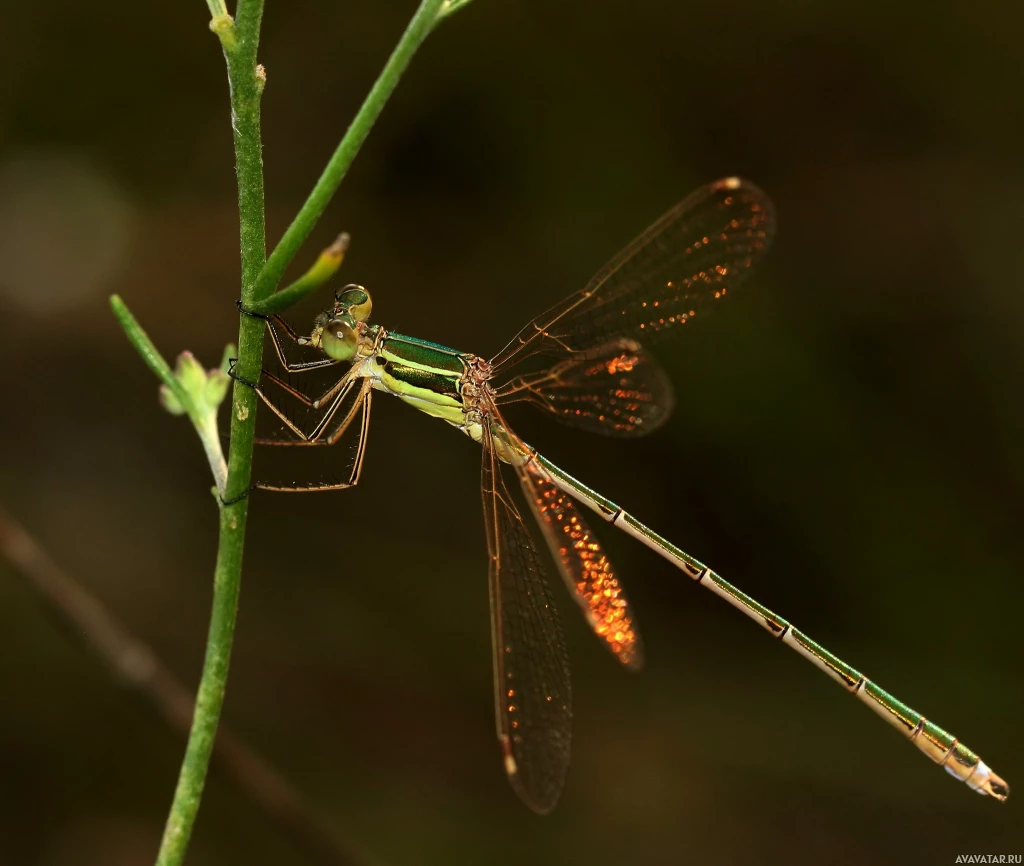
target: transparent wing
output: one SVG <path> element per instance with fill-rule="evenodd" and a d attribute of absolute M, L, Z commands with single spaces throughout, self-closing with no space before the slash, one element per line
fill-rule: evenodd
<path fill-rule="evenodd" d="M 284 445 L 315 441 L 325 444 L 336 441 L 352 422 L 366 396 L 361 381 L 348 370 L 340 377 L 336 376 L 310 391 L 304 391 L 289 377 L 283 378 L 264 369 L 260 378 L 258 393 L 271 413 L 267 417 L 266 431 L 258 439 L 259 444 Z M 304 386 L 310 382 L 307 378 L 300 384 Z"/>
<path fill-rule="evenodd" d="M 516 466 L 525 493 L 566 583 L 595 633 L 624 665 L 637 670 L 643 665 L 643 648 L 632 609 L 599 542 L 583 519 L 573 499 L 557 486 L 547 470 L 534 458 Z"/>
<path fill-rule="evenodd" d="M 347 373 L 322 391 L 304 392 L 288 381 L 264 370 L 257 392 L 270 412 L 259 412 L 257 444 L 279 447 L 260 450 L 260 477 L 256 485 L 264 489 L 309 491 L 314 490 L 344 489 L 358 483 L 367 446 L 372 397 L 371 382 Z M 296 477 L 317 479 L 312 481 L 294 481 Z M 322 447 L 330 448 L 329 453 L 324 453 Z"/>
<path fill-rule="evenodd" d="M 563 788 L 569 761 L 571 733 L 571 689 L 568 655 L 558 616 L 535 548 L 524 523 L 501 477 L 500 466 L 491 435 L 483 435 L 482 494 L 490 562 L 489 573 L 497 726 L 507 774 L 514 790 L 530 808 L 544 815 L 553 809 Z"/>
<path fill-rule="evenodd" d="M 726 178 L 699 189 L 658 220 L 612 260 L 583 289 L 530 322 L 491 362 L 496 372 L 537 353 L 564 357 L 619 337 L 649 338 L 684 324 L 701 315 L 711 303 L 729 294 L 768 248 L 775 230 L 774 210 L 767 196 L 755 186 L 737 178 Z"/>
<path fill-rule="evenodd" d="M 589 431 L 622 438 L 645 435 L 657 429 L 670 415 L 674 402 L 672 385 L 666 373 L 636 341 L 620 338 L 594 349 L 574 355 L 546 370 L 518 376 L 494 391 L 498 404 L 524 401 L 543 409 L 563 423 Z"/>

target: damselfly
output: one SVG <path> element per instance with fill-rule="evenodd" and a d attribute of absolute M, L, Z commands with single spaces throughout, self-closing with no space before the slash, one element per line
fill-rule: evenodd
<path fill-rule="evenodd" d="M 670 381 L 640 343 L 682 329 L 734 291 L 767 249 L 775 231 L 773 209 L 765 194 L 749 183 L 731 177 L 701 188 L 672 209 L 612 260 L 584 288 L 527 324 L 498 355 L 489 360 L 370 325 L 371 299 L 366 289 L 352 284 L 336 292 L 332 308 L 317 315 L 311 335 L 302 337 L 277 315 L 266 320 L 281 365 L 295 373 L 337 365 L 346 370 L 321 396 L 313 397 L 265 370 L 262 376 L 313 410 L 314 423 L 304 428 L 291 419 L 260 386 L 251 382 L 293 437 L 276 443 L 312 446 L 334 444 L 356 422 L 359 440 L 349 476 L 342 482 L 293 486 L 258 484 L 265 489 L 299 491 L 349 488 L 358 483 L 364 459 L 373 390 L 390 393 L 429 415 L 443 419 L 482 445 L 482 494 L 488 550 L 494 684 L 498 737 L 507 774 L 515 791 L 530 808 L 545 814 L 555 806 L 567 774 L 571 731 L 571 686 L 566 646 L 541 559 L 502 475 L 501 464 L 512 465 L 562 578 L 596 634 L 623 664 L 636 670 L 642 663 L 642 649 L 633 611 L 599 542 L 576 507 L 577 501 L 631 535 L 746 614 L 844 686 L 901 731 L 924 753 L 977 792 L 1005 801 L 1009 787 L 971 750 L 644 524 L 543 457 L 509 429 L 500 408 L 517 401 L 532 403 L 562 422 L 592 432 L 625 438 L 649 434 L 665 421 L 673 405 Z M 320 351 L 316 359 L 290 362 L 285 351 L 285 340 Z"/>

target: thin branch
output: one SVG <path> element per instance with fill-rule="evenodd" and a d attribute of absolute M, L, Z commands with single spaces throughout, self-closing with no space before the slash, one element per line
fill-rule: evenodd
<path fill-rule="evenodd" d="M 192 404 L 191 397 L 180 384 L 171 368 L 118 295 L 111 295 L 110 300 L 111 308 L 115 317 L 121 326 L 130 342 L 150 369 L 175 396 L 187 412 Z"/>
<path fill-rule="evenodd" d="M 194 706 L 190 693 L 166 668 L 150 647 L 136 637 L 105 608 L 101 601 L 62 569 L 21 523 L 0 506 L 0 555 L 20 574 L 61 624 L 65 625 L 87 651 L 109 668 L 121 685 L 131 690 L 149 704 L 170 728 L 187 735 Z M 233 784 L 317 862 L 339 866 L 351 862 L 339 843 L 319 820 L 312 816 L 302 798 L 274 768 L 223 725 L 219 732 L 214 753 L 215 762 Z"/>
<path fill-rule="evenodd" d="M 331 245 L 323 250 L 316 261 L 304 275 L 271 296 L 266 305 L 273 307 L 275 312 L 289 307 L 328 281 L 337 271 L 341 264 L 350 242 L 350 236 L 343 232 Z"/>
<path fill-rule="evenodd" d="M 417 49 L 439 20 L 439 12 L 447 0 L 423 0 L 371 90 L 352 122 L 306 201 L 272 252 L 259 277 L 255 295 L 258 301 L 253 310 L 265 314 L 285 309 L 277 297 L 267 298 L 279 283 L 285 270 L 309 235 L 338 188 L 352 162 Z"/>
<path fill-rule="evenodd" d="M 161 393 L 165 407 L 174 414 L 186 414 L 192 422 L 201 441 L 219 494 L 224 496 L 227 480 L 227 466 L 224 458 L 216 419 L 217 409 L 224 395 L 210 401 L 205 393 L 206 375 L 190 353 L 182 353 L 179 359 L 177 372 L 172 370 L 119 296 L 113 295 L 110 299 L 112 311 L 128 338 L 145 362 L 163 383 Z M 188 387 L 183 371 L 186 367 L 197 372 L 203 381 L 194 382 L 198 389 Z"/>
<path fill-rule="evenodd" d="M 156 862 L 158 866 L 182 866 L 200 804 L 224 700 L 238 606 L 248 502 L 244 495 L 250 487 L 257 394 L 250 388 L 235 382 L 231 405 L 231 426 L 226 497 L 230 504 L 220 507 L 219 536 L 208 639 L 189 737 Z M 239 200 L 242 303 L 252 305 L 256 279 L 265 262 L 265 226 L 260 121 L 260 98 L 266 78 L 257 73 L 257 55 L 264 0 L 238 0 L 236 22 L 227 35 L 217 32 L 227 61 Z M 263 323 L 249 316 L 240 316 L 238 348 L 238 372 L 251 381 L 258 377 L 262 365 Z"/>

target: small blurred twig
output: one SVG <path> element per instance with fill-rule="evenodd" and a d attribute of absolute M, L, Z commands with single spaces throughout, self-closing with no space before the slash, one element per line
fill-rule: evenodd
<path fill-rule="evenodd" d="M 189 691 L 169 672 L 150 647 L 134 636 L 92 595 L 59 566 L 23 526 L 0 505 L 0 556 L 22 575 L 61 623 L 69 626 L 85 648 L 107 665 L 121 683 L 145 699 L 172 729 L 187 736 L 195 707 Z M 337 866 L 354 862 L 335 837 L 309 810 L 299 794 L 269 763 L 250 749 L 222 723 L 214 746 L 214 759 L 239 790 L 271 818 L 317 862 Z"/>

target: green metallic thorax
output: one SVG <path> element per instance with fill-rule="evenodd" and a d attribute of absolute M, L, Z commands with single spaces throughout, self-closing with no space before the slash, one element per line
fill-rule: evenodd
<path fill-rule="evenodd" d="M 460 427 L 464 422 L 461 388 L 468 361 L 472 356 L 441 345 L 390 332 L 378 346 L 375 354 L 373 375 L 375 387 L 390 393 L 429 415 L 440 418 Z"/>

